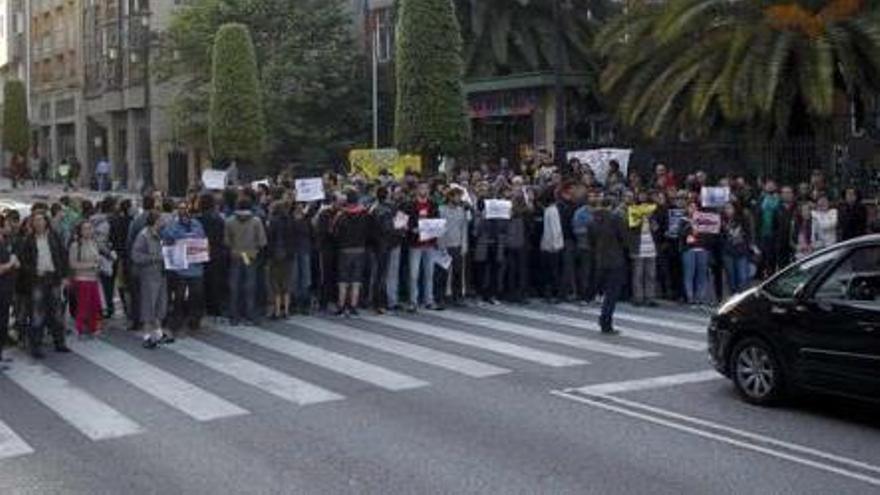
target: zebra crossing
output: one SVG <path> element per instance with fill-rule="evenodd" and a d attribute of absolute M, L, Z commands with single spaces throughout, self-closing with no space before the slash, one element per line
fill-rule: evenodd
<path fill-rule="evenodd" d="M 200 368 L 298 408 L 347 400 L 346 391 L 337 384 L 318 383 L 314 376 L 301 377 L 294 371 L 298 362 L 393 394 L 430 387 L 433 373 L 443 373 L 469 379 L 489 379 L 532 368 L 562 369 L 587 366 L 595 359 L 620 359 L 631 361 L 661 358 L 666 351 L 704 351 L 706 342 L 695 331 L 707 321 L 694 313 L 677 320 L 671 310 L 637 310 L 624 307 L 616 317 L 627 324 L 618 338 L 596 335 L 595 309 L 568 305 L 527 307 L 502 305 L 411 315 L 367 316 L 350 320 L 300 316 L 265 328 L 215 325 L 202 337 L 183 339 L 157 353 L 143 352 L 121 334 L 112 339 L 70 342 L 77 362 L 65 362 L 65 370 L 74 366 L 91 367 L 124 384 L 129 389 L 182 414 L 185 420 L 199 422 L 221 421 L 256 413 L 260 410 L 239 397 L 227 398 L 218 386 L 168 369 L 169 359 Z M 10 369 L 0 375 L 0 388 L 14 386 L 66 425 L 91 441 L 110 441 L 149 432 L 151 422 L 132 419 L 124 401 L 109 399 L 53 368 L 53 361 L 35 362 L 18 352 Z M 6 403 L 0 410 L 0 460 L 35 454 L 27 435 L 14 431 L 15 404 Z M 272 364 L 261 361 L 260 356 L 273 355 Z M 403 372 L 401 362 L 409 363 Z"/>

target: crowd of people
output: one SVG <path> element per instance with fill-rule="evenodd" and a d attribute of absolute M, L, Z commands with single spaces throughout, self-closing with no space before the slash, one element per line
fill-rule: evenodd
<path fill-rule="evenodd" d="M 623 298 L 636 305 L 655 305 L 659 299 L 694 305 L 710 305 L 777 271 L 780 267 L 839 241 L 880 231 L 858 189 L 847 188 L 833 198 L 822 172 L 816 170 L 807 183 L 781 186 L 771 179 L 752 182 L 738 175 L 710 180 L 702 171 L 680 177 L 660 162 L 650 171 L 632 170 L 625 174 L 615 161 L 599 176 L 575 160 L 563 166 L 488 167 L 425 178 L 411 172 L 398 179 L 385 172 L 372 179 L 356 174 L 323 176 L 324 201 L 298 202 L 294 179 L 286 174 L 252 187 L 231 187 L 217 192 L 195 187 L 185 199 L 171 200 L 158 192 L 145 195 L 138 205 L 109 195 L 97 203 L 65 196 L 53 204 L 35 203 L 25 218 L 14 210 L 0 215 L 0 349 L 7 344 L 11 310 L 18 341 L 40 359 L 46 328 L 57 352 L 69 352 L 65 339 L 69 329 L 84 338 L 100 334 L 107 319 L 118 313 L 127 317 L 129 330 L 142 332 L 145 348 L 173 343 L 177 331 L 199 331 L 204 315 L 227 318 L 231 326 L 324 311 L 350 317 L 360 312 L 439 310 L 475 300 L 482 304 L 528 304 L 528 300 L 602 302 L 601 330 L 615 334 L 612 318 L 616 303 Z M 173 260 L 171 247 L 180 244 L 205 247 L 207 253 L 190 263 Z M 706 187 L 722 188 L 723 204 L 705 205 Z M 422 220 L 443 219 L 442 230 L 429 236 Z M 507 207 L 489 213 L 497 204 Z"/>

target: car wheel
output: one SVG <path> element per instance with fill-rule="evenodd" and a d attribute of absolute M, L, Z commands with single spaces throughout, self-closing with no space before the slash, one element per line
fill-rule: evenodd
<path fill-rule="evenodd" d="M 784 370 L 779 359 L 771 346 L 761 339 L 753 338 L 747 338 L 736 345 L 731 355 L 730 371 L 735 385 L 740 395 L 749 403 L 766 406 L 778 403 L 783 396 L 785 391 Z"/>

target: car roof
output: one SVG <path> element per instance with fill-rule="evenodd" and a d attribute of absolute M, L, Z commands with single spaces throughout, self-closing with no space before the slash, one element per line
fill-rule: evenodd
<path fill-rule="evenodd" d="M 880 244 L 880 234 L 872 234 L 852 239 L 833 247 L 848 247 L 868 245 Z"/>

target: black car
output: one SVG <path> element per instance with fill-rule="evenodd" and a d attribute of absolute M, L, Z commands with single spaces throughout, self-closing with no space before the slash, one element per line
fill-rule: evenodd
<path fill-rule="evenodd" d="M 795 263 L 759 286 L 733 297 L 722 305 L 711 321 L 708 333 L 710 357 L 717 370 L 732 380 L 743 399 L 754 404 L 770 405 L 794 390 L 812 390 L 880 401 L 880 235 L 871 235 L 836 245 Z"/>

